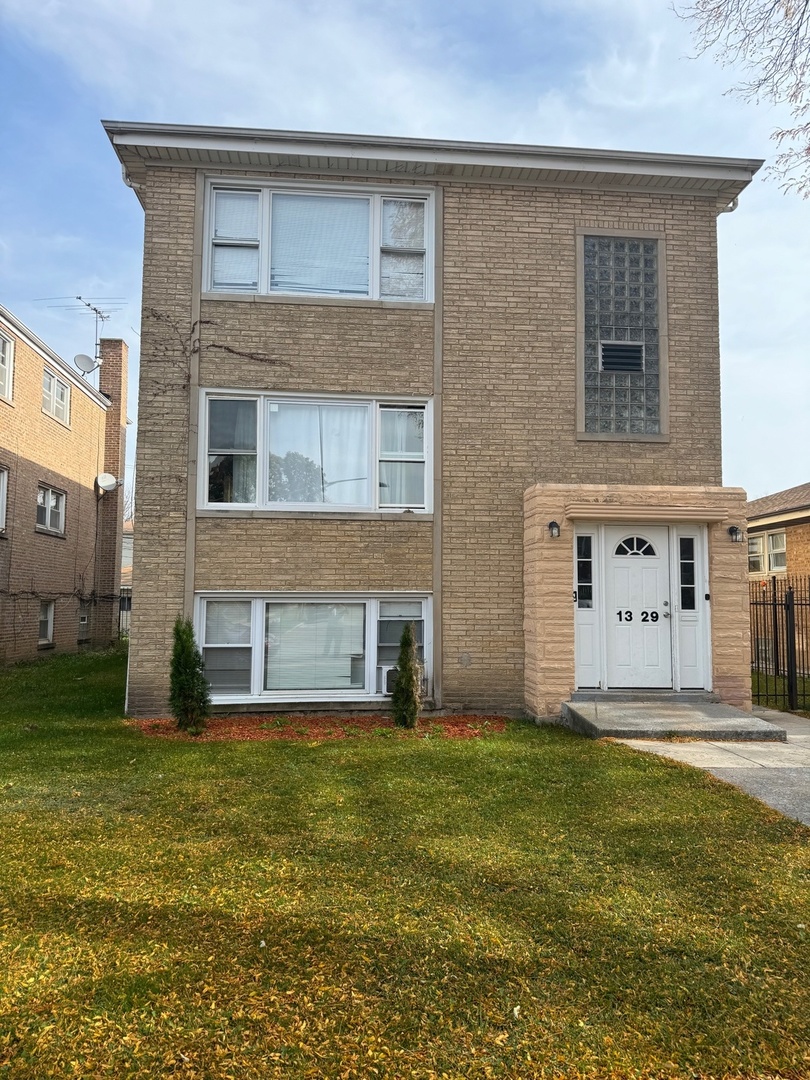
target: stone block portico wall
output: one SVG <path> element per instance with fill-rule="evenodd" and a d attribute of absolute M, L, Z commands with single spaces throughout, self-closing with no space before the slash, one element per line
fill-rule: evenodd
<path fill-rule="evenodd" d="M 711 657 L 712 689 L 723 702 L 747 709 L 751 708 L 750 653 L 747 578 L 747 545 L 730 541 L 728 526 L 745 527 L 745 492 L 738 488 L 610 485 L 536 484 L 525 492 L 524 574 L 525 696 L 527 708 L 536 716 L 556 715 L 575 688 L 575 609 L 572 599 L 575 586 L 574 530 L 578 522 L 595 521 L 606 524 L 673 525 L 686 523 L 706 525 L 708 535 L 708 571 L 711 617 Z M 552 539 L 547 526 L 551 520 L 561 524 L 561 536 Z"/>

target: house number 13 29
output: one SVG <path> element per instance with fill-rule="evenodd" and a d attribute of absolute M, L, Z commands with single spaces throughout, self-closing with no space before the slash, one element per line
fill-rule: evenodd
<path fill-rule="evenodd" d="M 641 612 L 641 622 L 657 622 L 659 619 L 659 613 L 656 611 L 649 611 L 645 610 Z M 628 623 L 633 621 L 633 613 L 629 610 L 619 610 L 617 614 L 619 622 L 626 622 Z"/>

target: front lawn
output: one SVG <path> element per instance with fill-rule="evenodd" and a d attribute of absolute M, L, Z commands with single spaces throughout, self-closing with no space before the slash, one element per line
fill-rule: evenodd
<path fill-rule="evenodd" d="M 0 1078 L 299 1078 L 552 1078 L 807 1077 L 810 1073 L 810 832 L 700 772 L 624 748 L 517 721 L 500 733 L 467 740 L 362 738 L 326 741 L 186 742 L 149 738 L 120 722 L 124 658 L 84 656 L 51 660 L 0 674 Z"/>

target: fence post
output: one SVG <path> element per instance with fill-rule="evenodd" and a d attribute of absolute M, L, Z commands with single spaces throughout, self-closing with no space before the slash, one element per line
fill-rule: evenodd
<path fill-rule="evenodd" d="M 787 686 L 788 708 L 795 711 L 798 707 L 798 685 L 794 592 L 793 587 L 789 586 L 786 591 L 784 604 L 786 616 L 785 637 L 785 644 L 787 675 Z"/>

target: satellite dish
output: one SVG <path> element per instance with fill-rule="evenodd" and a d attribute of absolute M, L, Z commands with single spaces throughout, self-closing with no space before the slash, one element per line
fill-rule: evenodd
<path fill-rule="evenodd" d="M 99 489 L 103 492 L 110 492 L 116 489 L 119 483 L 113 474 L 104 472 L 98 475 L 95 482 Z"/>
<path fill-rule="evenodd" d="M 79 354 L 74 357 L 74 363 L 79 370 L 84 373 L 87 374 L 93 371 L 98 365 L 95 359 L 85 354 Z"/>

